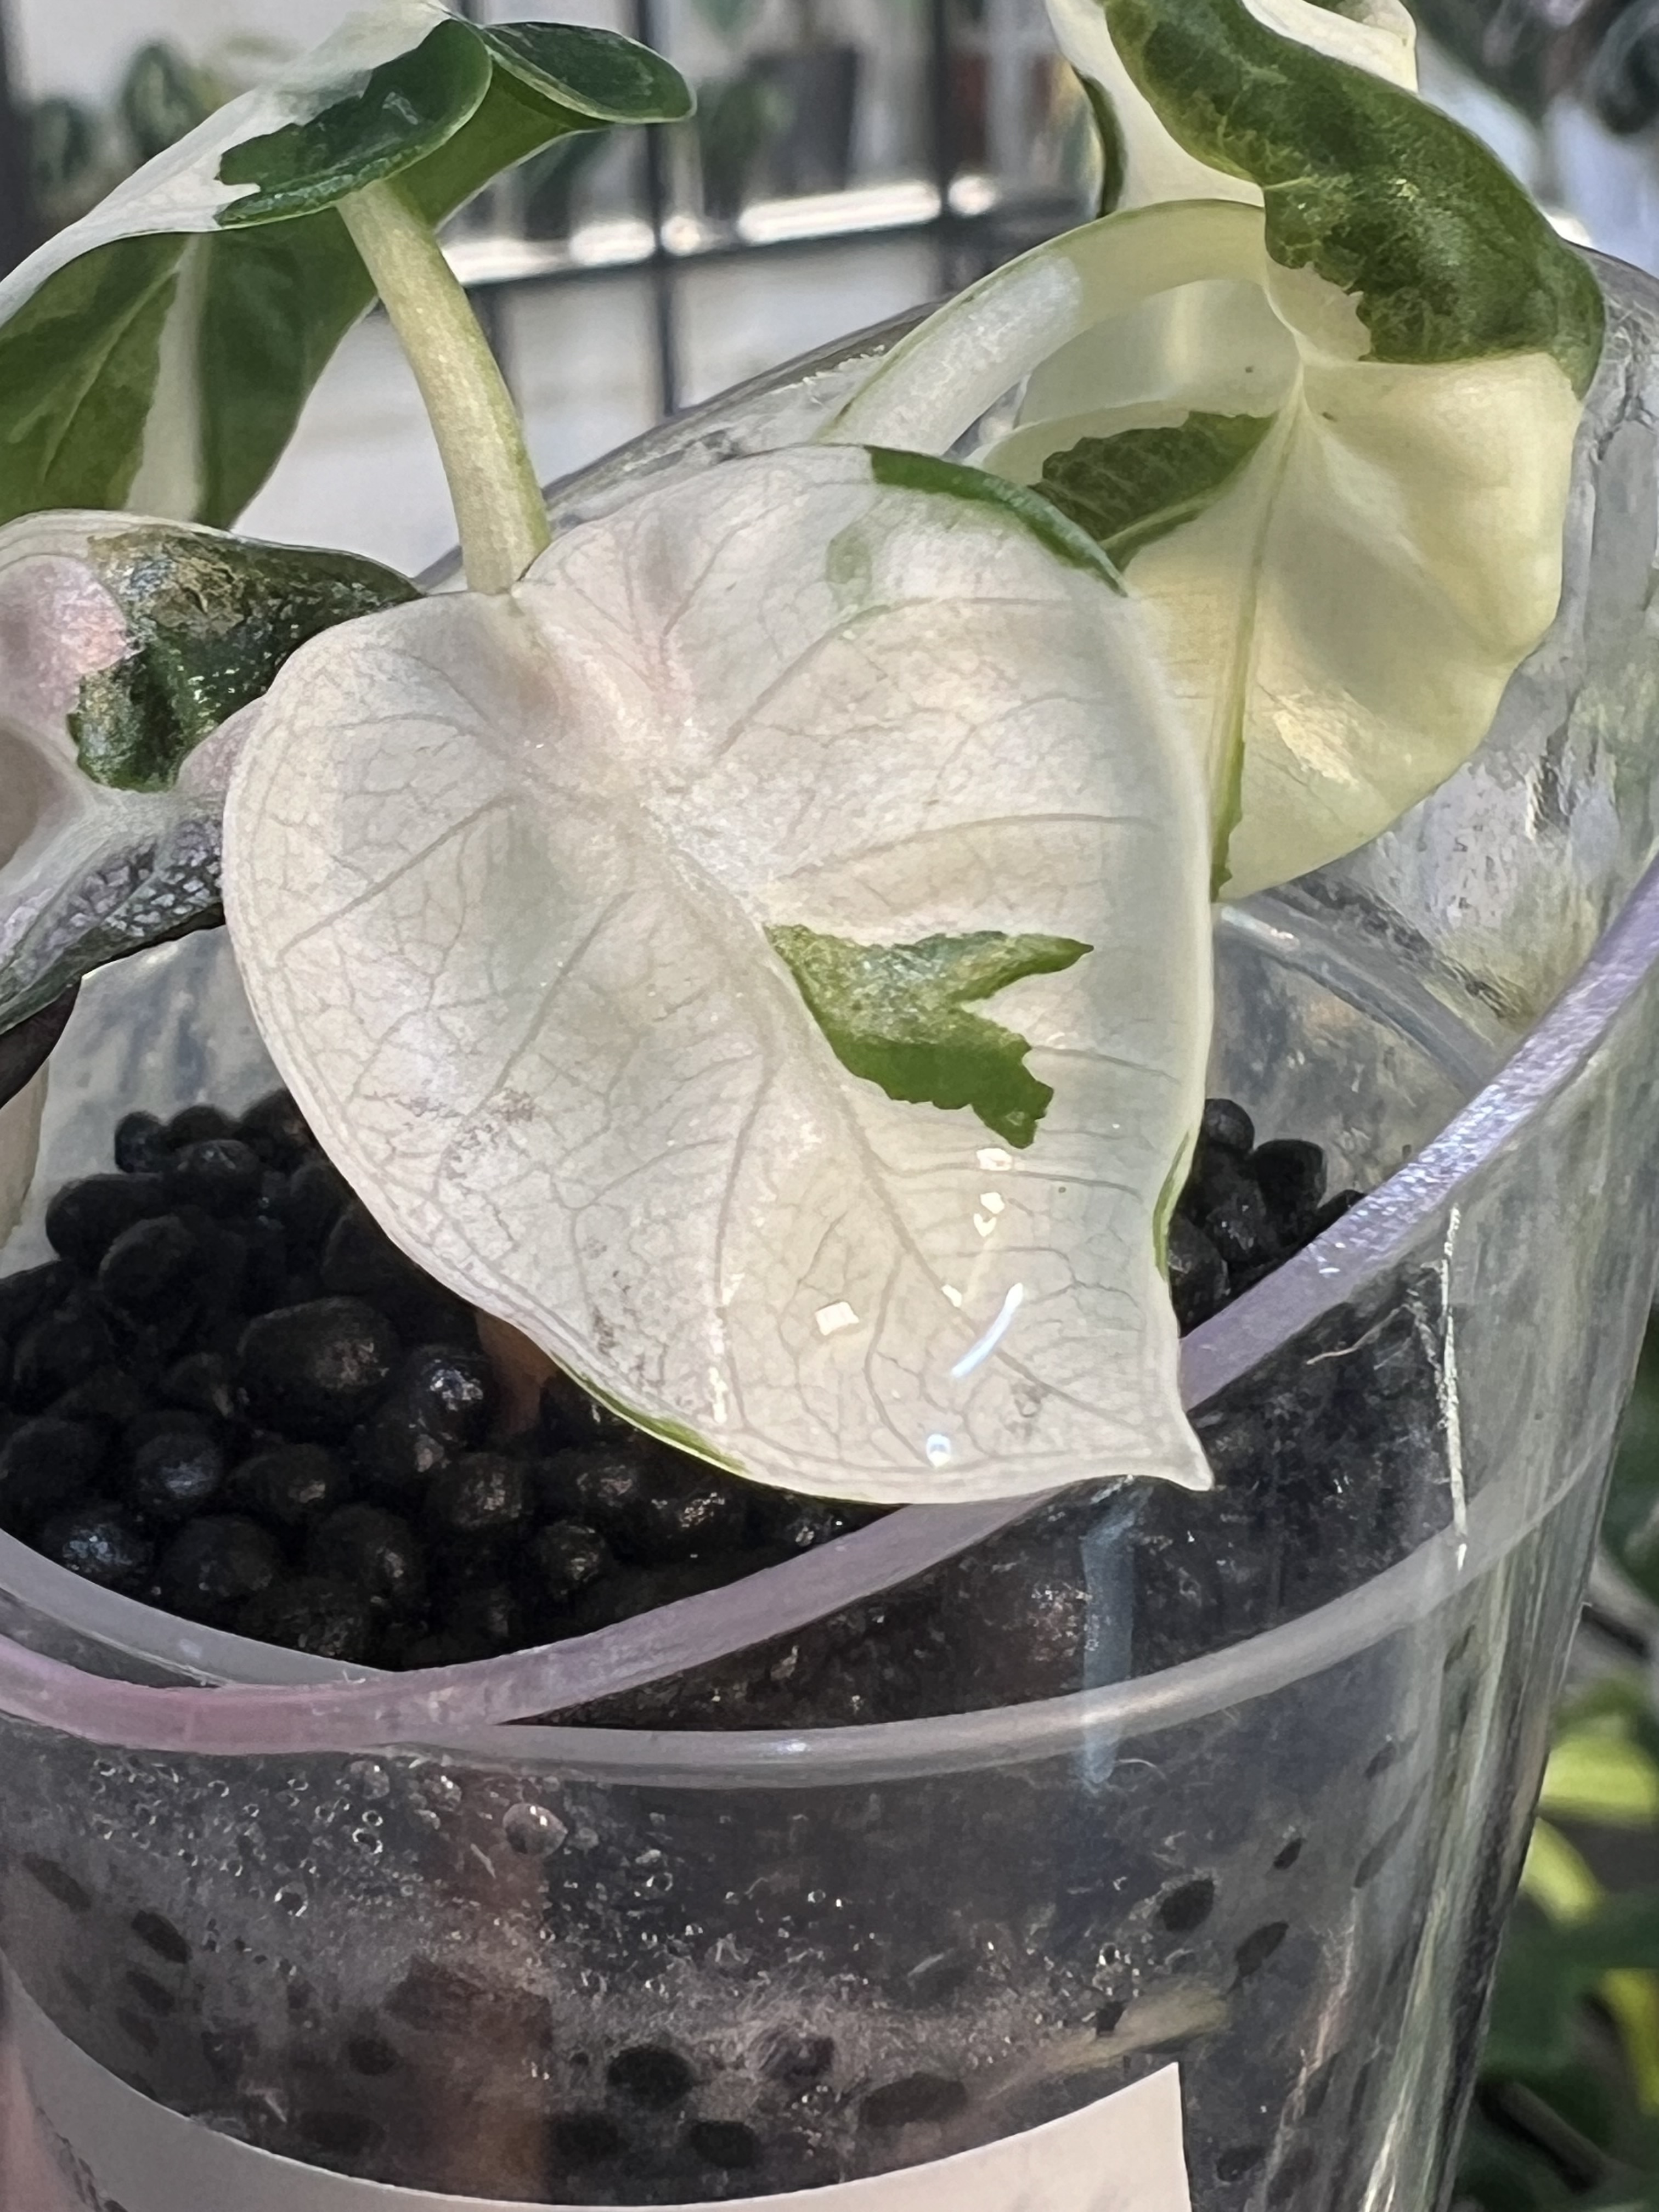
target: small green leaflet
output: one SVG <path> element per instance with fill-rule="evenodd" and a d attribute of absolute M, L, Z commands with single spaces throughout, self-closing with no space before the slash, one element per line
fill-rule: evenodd
<path fill-rule="evenodd" d="M 0 521 L 60 506 L 133 506 L 228 525 L 258 489 L 289 440 L 306 397 L 345 331 L 369 304 L 373 288 L 334 207 L 362 185 L 393 176 L 426 218 L 438 223 L 501 171 L 567 133 L 684 118 L 691 94 L 667 62 L 616 34 L 556 24 L 470 26 L 432 0 L 374 0 L 319 48 L 269 83 L 227 104 L 0 283 Z"/>
<path fill-rule="evenodd" d="M 1097 541 L 1117 568 L 1123 568 L 1142 548 L 1199 514 L 1236 479 L 1254 455 L 1274 420 L 1272 416 L 1231 416 L 1194 410 L 1180 426 L 1132 428 L 1112 436 L 1087 438 L 1044 460 L 1041 482 L 1042 492 Z"/>
<path fill-rule="evenodd" d="M 97 538 L 88 550 L 89 568 L 125 617 L 131 644 L 122 660 L 84 676 L 69 724 L 82 771 L 101 783 L 137 792 L 171 788 L 185 756 L 230 715 L 264 693 L 285 660 L 307 640 L 343 622 L 420 596 L 415 586 L 397 573 L 353 556 L 224 539 L 151 523 Z"/>
<path fill-rule="evenodd" d="M 1030 1040 L 966 1008 L 1030 975 L 1064 972 L 1093 949 L 1073 939 L 982 932 L 959 938 L 936 936 L 904 945 L 863 945 L 795 927 L 775 927 L 766 932 L 836 1056 L 853 1074 L 878 1085 L 890 1098 L 948 1109 L 971 1109 L 986 1126 L 1018 1150 L 1030 1147 L 1054 1093 L 1024 1066 Z"/>
<path fill-rule="evenodd" d="M 0 1033 L 45 1006 L 94 968 L 218 918 L 220 822 L 240 711 L 259 696 L 297 647 L 327 628 L 419 596 L 404 578 L 347 556 L 244 543 L 172 523 L 74 512 L 25 519 L 0 531 L 0 788 L 8 793 L 7 845 L 0 867 Z"/>

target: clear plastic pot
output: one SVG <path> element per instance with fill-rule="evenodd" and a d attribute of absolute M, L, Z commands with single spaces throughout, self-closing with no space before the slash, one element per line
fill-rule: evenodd
<path fill-rule="evenodd" d="M 702 2204 L 870 2182 L 1042 2130 L 1176 2064 L 1195 2212 L 1418 2212 L 1444 2202 L 1491 1964 L 1512 1888 L 1659 1246 L 1653 1087 L 1659 1060 L 1659 726 L 1648 602 L 1656 557 L 1656 289 L 1606 265 L 1613 329 L 1583 441 L 1562 613 L 1474 763 L 1366 854 L 1223 918 L 1216 1079 L 1272 1133 L 1316 1138 L 1368 1199 L 1186 1343 L 1185 1386 L 1223 1476 L 1214 1503 L 1094 1489 L 1036 1507 L 902 1512 L 790 1565 L 580 1640 L 440 1674 L 373 1677 L 196 1628 L 91 1587 L 0 1538 L 0 1924 L 25 2062 L 80 2201 L 149 2212 L 222 2212 L 192 2158 L 239 2158 L 238 2212 L 423 2204 L 419 2191 L 501 2203 Z M 152 953 L 89 986 L 56 1054 L 36 1200 L 10 1256 L 33 1260 L 42 1194 L 100 1159 L 121 1111 L 249 1099 L 270 1079 L 220 936 Z M 711 462 L 756 418 L 730 406 L 678 427 L 556 499 L 562 516 L 592 509 L 647 469 Z M 823 362 L 771 381 L 774 415 L 797 425 L 837 386 Z M 1028 2198 L 957 2185 L 971 2162 L 940 2179 L 971 2212 L 1011 2212 Z"/>

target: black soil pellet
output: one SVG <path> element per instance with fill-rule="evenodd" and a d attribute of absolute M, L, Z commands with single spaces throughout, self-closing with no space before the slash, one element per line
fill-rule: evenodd
<path fill-rule="evenodd" d="M 606 2081 L 614 2090 L 636 2105 L 649 2110 L 668 2110 L 688 2097 L 696 2081 L 691 2067 L 680 2054 L 661 2045 L 632 2046 L 617 2054 L 606 2069 Z"/>
<path fill-rule="evenodd" d="M 1248 2144 L 1224 2150 L 1216 2158 L 1215 2169 L 1218 2179 L 1224 2182 L 1234 2182 L 1243 2179 L 1258 2169 L 1264 2162 L 1267 2154 L 1267 2146 L 1261 2144 Z"/>
<path fill-rule="evenodd" d="M 140 1322 L 149 1318 L 155 1308 L 179 1293 L 198 1263 L 198 1248 L 196 1237 L 178 1215 L 164 1214 L 129 1228 L 112 1242 L 99 1267 L 97 1283 L 100 1297 L 117 1311 Z"/>
<path fill-rule="evenodd" d="M 297 1257 L 319 1255 L 336 1219 L 351 1200 L 350 1188 L 331 1163 L 318 1155 L 295 1169 L 288 1189 L 287 1223 L 290 1243 Z"/>
<path fill-rule="evenodd" d="M 447 1597 L 441 1611 L 441 1633 L 466 1660 L 484 1658 L 524 1644 L 523 1614 L 513 1589 L 502 1580 L 465 1586 Z"/>
<path fill-rule="evenodd" d="M 237 1615 L 235 1625 L 238 1634 L 322 1658 L 342 1662 L 363 1662 L 369 1656 L 374 1639 L 374 1618 L 368 1600 L 353 1585 L 337 1578 L 308 1576 L 275 1583 L 252 1599 Z"/>
<path fill-rule="evenodd" d="M 1289 1931 L 1287 1923 L 1279 1922 L 1266 1924 L 1256 1929 L 1236 1949 L 1235 1960 L 1238 1979 L 1242 1982 L 1257 1972 L 1279 1950 Z"/>
<path fill-rule="evenodd" d="M 236 1126 L 236 1134 L 256 1151 L 264 1161 L 286 1171 L 298 1166 L 314 1149 L 314 1138 L 294 1100 L 286 1091 L 277 1091 L 259 1100 L 244 1112 Z"/>
<path fill-rule="evenodd" d="M 174 1966 L 185 1966 L 191 1957 L 191 1945 L 173 1923 L 155 1912 L 145 1911 L 135 1915 L 130 1923 L 132 1931 L 144 1945 L 159 1957 Z"/>
<path fill-rule="evenodd" d="M 598 1529 L 622 1558 L 638 1557 L 635 1532 L 652 1490 L 652 1474 L 635 1438 L 632 1443 L 562 1449 L 543 1463 L 542 1483 L 544 1509 L 552 1516 L 574 1518 Z"/>
<path fill-rule="evenodd" d="M 357 1589 L 374 1607 L 396 1613 L 407 1613 L 424 1600 L 427 1579 L 426 1554 L 415 1532 L 402 1517 L 374 1505 L 360 1504 L 343 1507 L 319 1522 L 312 1530 L 306 1556 L 310 1573 L 347 1583 Z"/>
<path fill-rule="evenodd" d="M 560 1607 L 603 1577 L 614 1564 L 609 1547 L 595 1530 L 574 1521 L 556 1522 L 538 1532 L 528 1545 L 521 1572 L 526 1595 L 530 1601 Z"/>
<path fill-rule="evenodd" d="M 1184 1334 L 1212 1317 L 1227 1303 L 1230 1293 L 1229 1267 L 1213 1243 L 1197 1224 L 1178 1213 L 1170 1224 L 1168 1248 L 1168 1273 L 1171 1298 L 1181 1328 Z"/>
<path fill-rule="evenodd" d="M 360 1298 L 329 1297 L 271 1312 L 252 1322 L 240 1340 L 240 1374 L 251 1410 L 258 1419 L 297 1437 L 325 1441 L 345 1435 L 369 1412 L 391 1376 L 398 1349 L 396 1334 L 384 1315 Z"/>
<path fill-rule="evenodd" d="M 1266 1200 L 1279 1235 L 1286 1244 L 1299 1243 L 1310 1234 L 1325 1196 L 1326 1165 L 1322 1148 L 1300 1139 L 1277 1139 L 1261 1146 L 1250 1158 L 1249 1170 Z"/>
<path fill-rule="evenodd" d="M 1215 1887 L 1212 1880 L 1202 1877 L 1188 1882 L 1165 1893 L 1159 1901 L 1156 1913 L 1161 1924 L 1171 1933 L 1185 1934 L 1194 1931 L 1208 1918 L 1215 1903 Z"/>
<path fill-rule="evenodd" d="M 533 1517 L 535 1494 L 531 1472 L 523 1462 L 498 1453 L 468 1454 L 434 1476 L 426 1498 L 425 1527 L 434 1541 L 477 1540 L 506 1540 L 528 1529 Z"/>
<path fill-rule="evenodd" d="M 692 2154 L 703 2163 L 726 2172 L 743 2172 L 752 2168 L 759 2163 L 760 2146 L 754 2131 L 739 2122 L 704 2120 L 693 2123 L 686 2132 L 686 2142 Z"/>
<path fill-rule="evenodd" d="M 966 2107 L 969 2099 L 964 2083 L 954 2078 L 926 2073 L 917 2073 L 879 2087 L 864 2098 L 860 2116 L 871 2129 L 884 2133 L 916 2124 L 939 2124 L 956 2116 Z"/>
<path fill-rule="evenodd" d="M 108 1327 L 96 1312 L 66 1306 L 30 1325 L 14 1347 L 10 1389 L 14 1408 L 25 1413 L 40 1411 L 108 1363 L 115 1348 Z"/>
<path fill-rule="evenodd" d="M 393 1379 L 391 1403 L 435 1436 L 457 1447 L 481 1445 L 488 1437 L 495 1409 L 496 1393 L 494 1375 L 488 1357 L 477 1349 L 461 1345 L 436 1344 L 420 1346 L 408 1355 Z"/>
<path fill-rule="evenodd" d="M 13 1534 L 30 1535 L 46 1517 L 71 1507 L 85 1498 L 105 1462 L 107 1449 L 103 1431 L 94 1424 L 46 1414 L 20 1424 L 0 1448 L 0 1528 Z"/>
<path fill-rule="evenodd" d="M 235 1127 L 231 1117 L 215 1105 L 198 1103 L 183 1109 L 167 1123 L 164 1136 L 168 1151 L 172 1153 L 194 1142 L 233 1136 Z"/>
<path fill-rule="evenodd" d="M 91 1911 L 94 1899 L 83 1885 L 57 1862 L 41 1856 L 30 1854 L 23 1856 L 20 1863 L 40 1886 L 67 1909 L 79 1916 Z"/>
<path fill-rule="evenodd" d="M 258 1523 L 244 1516 L 210 1515 L 187 1523 L 171 1540 L 161 1556 L 158 1573 L 161 1598 L 167 1609 L 206 1625 L 228 1626 L 243 1606 L 276 1581 L 283 1570 L 283 1553 L 275 1538 Z"/>
<path fill-rule="evenodd" d="M 616 2123 L 602 2112 L 582 2112 L 559 2116 L 550 2124 L 550 2136 L 552 2149 L 560 2162 L 578 2172 L 614 2160 L 624 2148 L 624 2136 Z"/>
<path fill-rule="evenodd" d="M 1200 1142 L 1230 1153 L 1241 1159 L 1248 1158 L 1255 1148 L 1256 1136 L 1254 1121 L 1241 1105 L 1223 1097 L 1206 1101 L 1200 1124 Z"/>
<path fill-rule="evenodd" d="M 88 1177 L 64 1186 L 48 1204 L 45 1219 L 46 1234 L 56 1252 L 85 1273 L 94 1271 L 116 1238 L 137 1223 L 164 1212 L 163 1180 L 155 1176 L 113 1174 Z"/>
<path fill-rule="evenodd" d="M 117 1168 L 128 1174 L 160 1174 L 165 1168 L 171 1152 L 162 1123 L 155 1115 L 137 1111 L 124 1116 L 116 1127 L 112 1152 Z"/>
<path fill-rule="evenodd" d="M 155 1544 L 132 1515 L 115 1501 L 92 1498 L 82 1505 L 52 1516 L 40 1528 L 37 1543 L 45 1556 L 85 1579 L 112 1590 L 136 1595 L 149 1583 L 155 1560 Z"/>
<path fill-rule="evenodd" d="M 232 1359 L 219 1352 L 194 1352 L 177 1360 L 161 1376 L 156 1395 L 167 1404 L 203 1414 L 225 1425 L 235 1421 L 240 1411 L 240 1395 Z"/>
<path fill-rule="evenodd" d="M 1127 2001 L 1111 2000 L 1101 2005 L 1096 2013 L 1094 2025 L 1096 2035 L 1103 2038 L 1114 2034 L 1121 2024 L 1127 2008 Z"/>
<path fill-rule="evenodd" d="M 135 1452 L 126 1488 L 129 1501 L 142 1516 L 154 1523 L 179 1525 L 205 1511 L 218 1496 L 225 1481 L 226 1468 L 222 1449 L 210 1437 L 180 1430 L 153 1438 Z"/>
<path fill-rule="evenodd" d="M 748 1522 L 748 1503 L 744 1490 L 733 1480 L 707 1469 L 683 1470 L 666 1462 L 656 1469 L 636 1512 L 628 1540 L 634 1555 L 647 1563 L 665 1565 L 729 1553 L 742 1544 Z"/>
<path fill-rule="evenodd" d="M 172 1155 L 163 1180 L 168 1203 L 174 1210 L 194 1205 L 214 1215 L 229 1215 L 245 1211 L 260 1193 L 265 1166 L 252 1146 L 234 1137 L 208 1138 L 180 1147 Z"/>
<path fill-rule="evenodd" d="M 282 1444 L 250 1456 L 231 1471 L 228 1494 L 237 1509 L 273 1523 L 281 1531 L 298 1531 L 346 1504 L 351 1487 L 344 1464 L 337 1454 L 320 1444 Z"/>

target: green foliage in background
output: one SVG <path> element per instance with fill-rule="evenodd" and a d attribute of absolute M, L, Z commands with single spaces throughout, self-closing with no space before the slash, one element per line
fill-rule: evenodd
<path fill-rule="evenodd" d="M 1633 1662 L 1565 1705 L 1517 1905 L 1500 1965 L 1480 2088 L 1465 2141 L 1457 2212 L 1659 2211 L 1659 1710 L 1655 1658 L 1643 1664 Z M 1644 1596 L 1659 1604 L 1659 1329 L 1650 1334 L 1625 1429 L 1603 1532 L 1613 1559 Z"/>

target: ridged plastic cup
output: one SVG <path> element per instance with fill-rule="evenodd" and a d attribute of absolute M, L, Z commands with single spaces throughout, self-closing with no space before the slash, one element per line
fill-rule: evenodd
<path fill-rule="evenodd" d="M 907 1510 L 789 1565 L 577 1641 L 438 1674 L 374 1677 L 197 1628 L 88 1585 L 0 1538 L 0 1918 L 15 2032 L 68 2203 L 204 2212 L 202 2147 L 248 2160 L 237 2212 L 425 2203 L 704 2204 L 899 2176 L 1043 2129 L 1175 2066 L 1194 2212 L 1422 2212 L 1444 2203 L 1492 1963 L 1516 1874 L 1659 1247 L 1658 684 L 1648 599 L 1656 556 L 1655 287 L 1605 263 L 1612 331 L 1581 443 L 1562 612 L 1475 762 L 1365 854 L 1223 917 L 1216 1079 L 1269 1133 L 1315 1137 L 1366 1198 L 1336 1226 L 1186 1341 L 1184 1388 L 1223 1472 L 1217 1505 L 1097 1489 L 1042 1507 Z M 122 1111 L 248 1100 L 270 1080 L 222 936 L 188 939 L 94 980 L 57 1051 L 35 1205 L 7 1257 L 33 1261 L 45 1193 L 100 1163 Z M 654 469 L 693 467 L 812 421 L 848 374 L 827 356 L 677 426 L 554 496 L 562 522 L 594 511 Z M 35 2212 L 16 2144 L 0 2203 Z M 967 2212 L 1012 2212 L 1016 2200 L 951 2185 Z"/>

